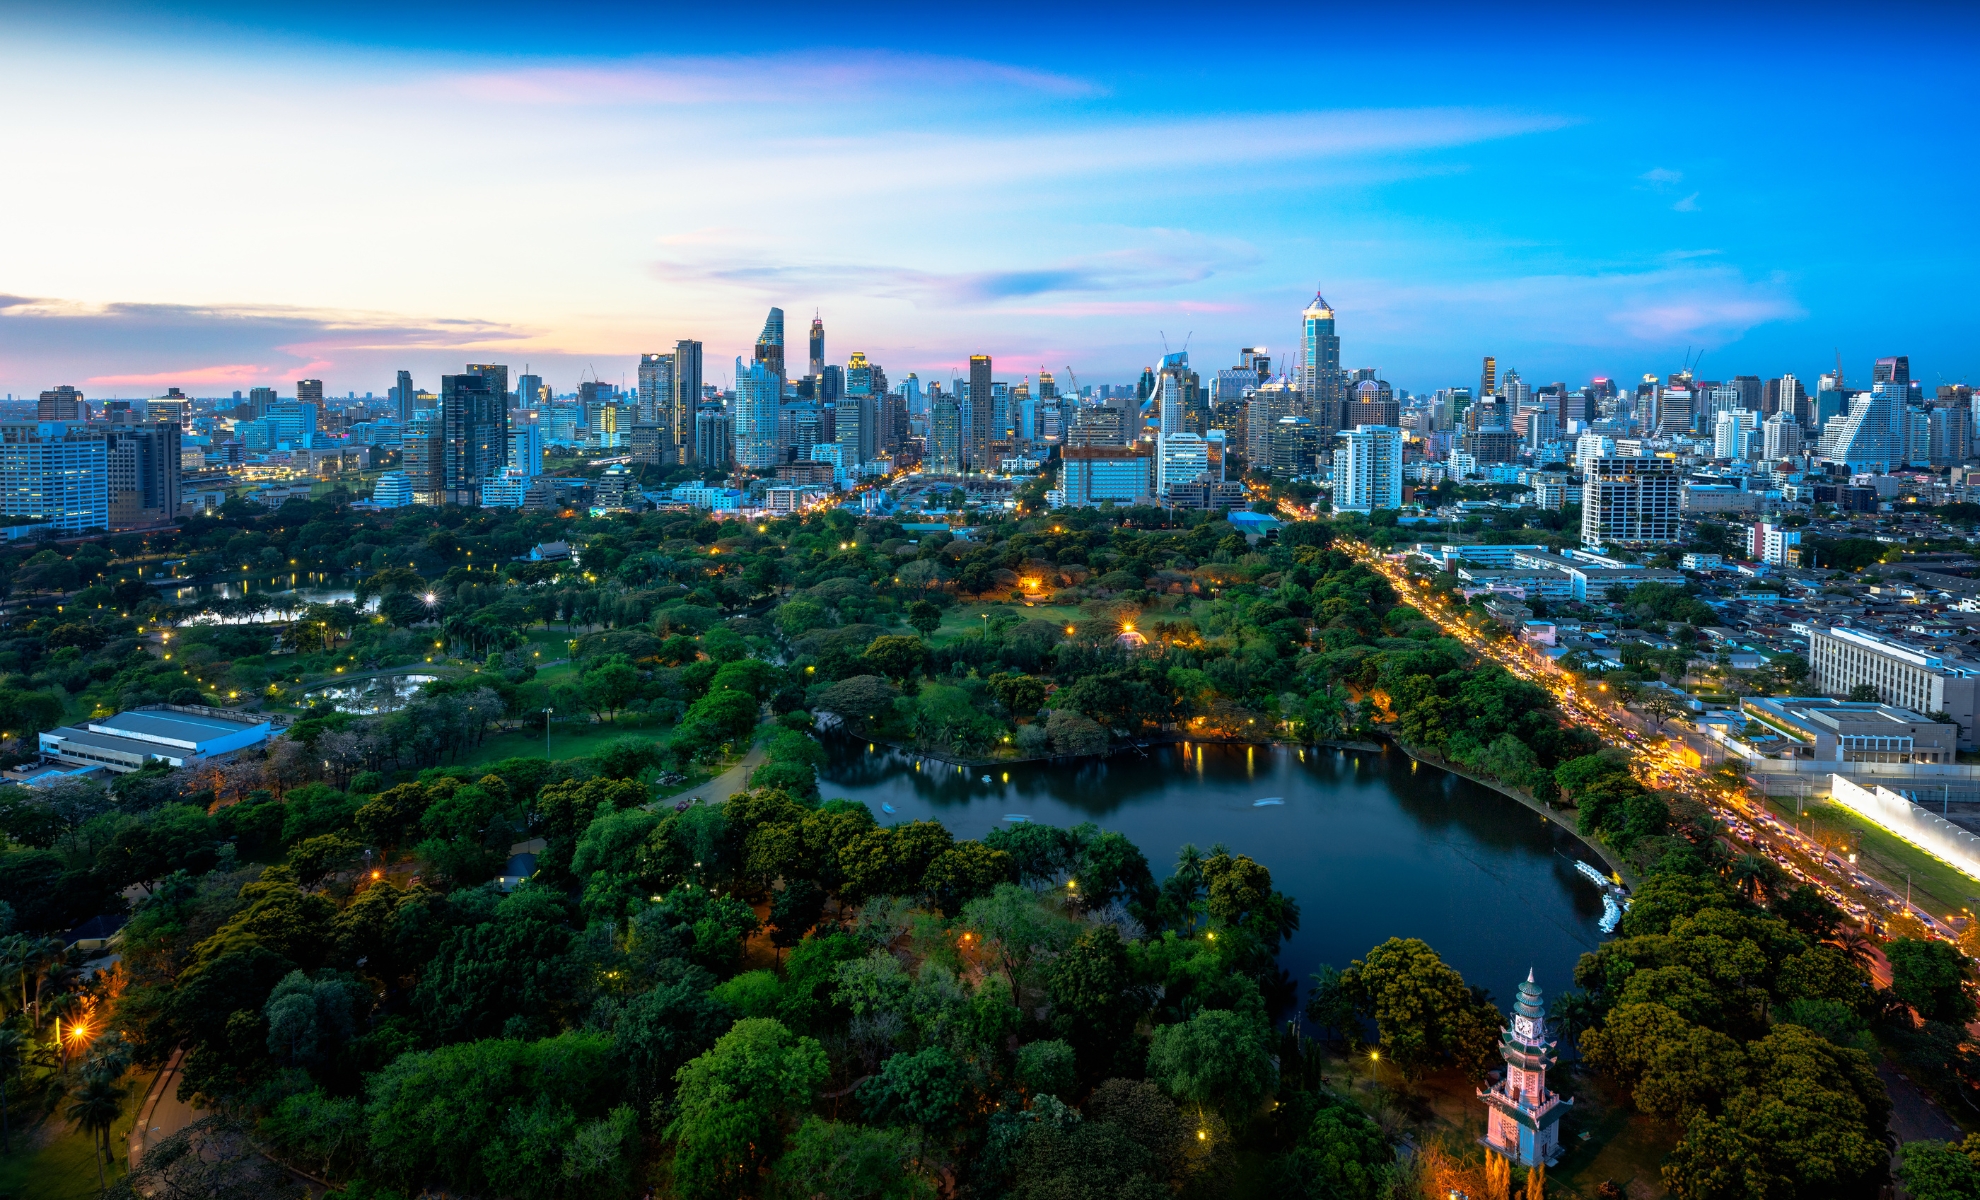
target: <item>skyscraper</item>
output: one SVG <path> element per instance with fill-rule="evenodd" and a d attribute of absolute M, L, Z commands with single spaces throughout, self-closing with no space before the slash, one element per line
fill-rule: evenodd
<path fill-rule="evenodd" d="M 1305 396 L 1309 415 L 1329 428 L 1337 428 L 1339 419 L 1337 411 L 1341 400 L 1340 340 L 1335 332 L 1335 312 L 1317 289 L 1316 295 L 1303 314 L 1300 372 L 1300 387 Z"/>
<path fill-rule="evenodd" d="M 316 379 L 296 380 L 297 399 L 298 404 L 309 404 L 316 405 L 320 409 L 323 399 L 323 385 L 321 380 Z"/>
<path fill-rule="evenodd" d="M 1910 380 L 1908 360 L 1908 356 L 1892 356 L 1877 359 L 1873 368 L 1873 383 L 1909 384 Z"/>
<path fill-rule="evenodd" d="M 277 400 L 276 389 L 268 387 L 257 387 L 249 390 L 248 399 L 250 419 L 259 420 L 265 417 L 269 409 Z"/>
<path fill-rule="evenodd" d="M 1481 400 L 1485 397 L 1497 394 L 1497 375 L 1496 360 L 1494 356 L 1487 355 L 1483 357 L 1479 391 L 1478 396 Z"/>
<path fill-rule="evenodd" d="M 963 431 L 962 469 L 983 471 L 988 469 L 989 447 L 992 440 L 993 409 L 992 402 L 992 358 L 988 355 L 972 355 L 970 359 L 969 394 L 970 403 L 968 428 Z"/>
<path fill-rule="evenodd" d="M 638 405 L 637 419 L 639 423 L 667 425 L 663 415 L 669 411 L 674 398 L 673 374 L 674 360 L 672 355 L 650 352 L 641 355 L 637 373 Z M 663 447 L 661 461 L 671 464 L 673 459 Z"/>
<path fill-rule="evenodd" d="M 777 380 L 778 398 L 781 399 L 782 385 L 786 378 L 784 350 L 784 314 L 781 308 L 771 307 L 754 349 L 754 361 L 763 365 Z M 738 437 L 743 436 L 739 425 Z"/>
<path fill-rule="evenodd" d="M 407 370 L 398 370 L 394 393 L 397 418 L 402 427 L 409 425 L 413 409 L 414 387 L 411 372 Z"/>
<path fill-rule="evenodd" d="M 1584 477 L 1581 539 L 1584 545 L 1594 549 L 1615 543 L 1634 544 L 1663 544 L 1679 540 L 1679 468 L 1675 458 L 1603 456 L 1581 464 Z"/>
<path fill-rule="evenodd" d="M 822 374 L 825 363 L 825 336 L 822 320 L 816 313 L 810 329 L 809 340 L 809 365 L 808 374 L 815 376 Z"/>
<path fill-rule="evenodd" d="M 672 395 L 663 410 L 660 423 L 666 426 L 677 451 L 673 462 L 685 465 L 700 461 L 699 447 L 701 442 L 694 429 L 696 415 L 702 403 L 703 375 L 703 347 L 701 342 L 685 339 L 677 341 L 672 358 Z M 723 466 L 733 461 L 732 451 L 725 450 L 719 460 Z"/>
<path fill-rule="evenodd" d="M 61 385 L 53 389 L 41 392 L 38 399 L 37 421 L 83 421 L 83 394 L 72 385 Z"/>
<path fill-rule="evenodd" d="M 469 373 L 442 376 L 441 407 L 442 460 L 441 503 L 474 506 L 479 505 L 481 483 L 487 477 L 501 473 L 508 460 L 506 407 L 495 375 L 488 371 L 471 369 Z"/>
<path fill-rule="evenodd" d="M 772 309 L 773 320 L 777 327 L 777 340 L 773 344 L 759 338 L 756 359 L 746 364 L 739 357 L 736 361 L 735 408 L 734 412 L 735 462 L 740 468 L 767 473 L 779 462 L 778 421 L 782 381 L 781 369 L 773 369 L 770 359 L 763 356 L 766 345 L 775 345 L 777 367 L 781 368 L 781 310 Z"/>
<path fill-rule="evenodd" d="M 108 440 L 110 426 L 69 423 L 69 418 L 48 418 L 65 424 L 53 431 L 41 423 L 0 424 L 0 516 L 44 518 L 65 533 L 108 527 Z M 72 402 L 80 400 L 69 387 Z"/>

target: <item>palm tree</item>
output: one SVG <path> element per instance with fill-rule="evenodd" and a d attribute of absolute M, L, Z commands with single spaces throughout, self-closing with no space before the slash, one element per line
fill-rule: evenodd
<path fill-rule="evenodd" d="M 1728 870 L 1736 890 L 1750 902 L 1757 903 L 1765 896 L 1778 893 L 1785 876 L 1783 871 L 1775 862 L 1758 854 L 1748 853 L 1735 860 Z"/>
<path fill-rule="evenodd" d="M 1826 943 L 1838 949 L 1852 962 L 1867 970 L 1874 961 L 1877 953 L 1876 944 L 1860 929 L 1853 927 L 1845 927 Z"/>
<path fill-rule="evenodd" d="M 0 1029 L 0 1153 L 11 1153 L 9 1119 L 6 1090 L 8 1084 L 23 1064 L 26 1040 L 21 1032 L 10 1025 Z"/>
<path fill-rule="evenodd" d="M 105 1075 L 92 1073 L 66 1109 L 66 1116 L 81 1128 L 92 1133 L 98 1145 L 97 1165 L 100 1187 L 107 1191 L 107 1180 L 104 1175 L 104 1164 L 110 1156 L 109 1139 L 110 1128 L 121 1113 L 122 1087 Z"/>

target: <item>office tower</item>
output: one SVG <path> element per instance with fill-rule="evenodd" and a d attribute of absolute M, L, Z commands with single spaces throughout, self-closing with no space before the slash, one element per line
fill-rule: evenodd
<path fill-rule="evenodd" d="M 843 395 L 853 397 L 874 395 L 873 382 L 873 369 L 863 352 L 855 352 L 850 358 L 844 372 Z M 823 374 L 822 368 L 819 374 Z"/>
<path fill-rule="evenodd" d="M 674 359 L 671 354 L 649 352 L 641 355 L 637 373 L 638 421 L 645 424 L 669 425 L 666 416 L 670 413 L 676 391 L 673 379 Z M 662 461 L 672 462 L 670 456 Z"/>
<path fill-rule="evenodd" d="M 1929 410 L 1929 466 L 1940 467 L 1963 463 L 1971 454 L 1973 426 L 1970 407 L 1966 405 L 1938 405 Z"/>
<path fill-rule="evenodd" d="M 482 480 L 501 473 L 506 465 L 508 448 L 506 406 L 495 375 L 487 371 L 472 371 L 462 374 L 442 376 L 441 423 L 443 468 L 439 503 L 478 507 Z"/>
<path fill-rule="evenodd" d="M 397 418 L 402 426 L 409 425 L 412 417 L 415 390 L 411 373 L 407 370 L 398 370 L 396 377 L 396 384 L 393 390 L 393 397 Z"/>
<path fill-rule="evenodd" d="M 843 461 L 848 469 L 873 461 L 879 446 L 878 425 L 879 411 L 877 397 L 867 394 L 849 394 L 841 399 L 836 407 L 833 440 L 842 447 Z"/>
<path fill-rule="evenodd" d="M 1775 461 L 1795 457 L 1802 452 L 1804 440 L 1801 427 L 1788 412 L 1782 411 L 1767 419 L 1762 426 L 1763 440 L 1762 454 L 1766 460 Z"/>
<path fill-rule="evenodd" d="M 503 427 L 503 437 L 502 446 L 506 449 L 507 406 L 509 369 L 506 365 L 486 364 L 467 364 L 466 371 L 473 374 L 479 374 L 489 379 L 491 392 L 501 412 Z"/>
<path fill-rule="evenodd" d="M 1337 428 L 1343 388 L 1340 364 L 1340 340 L 1336 333 L 1335 312 L 1317 289 L 1316 295 L 1302 314 L 1302 335 L 1299 380 L 1308 414 L 1327 428 Z"/>
<path fill-rule="evenodd" d="M 724 470 L 734 465 L 735 434 L 733 422 L 729 413 L 718 405 L 708 405 L 695 412 L 693 426 L 693 462 L 704 470 Z"/>
<path fill-rule="evenodd" d="M 668 427 L 671 440 L 676 449 L 676 457 L 671 460 L 684 466 L 699 462 L 698 452 L 699 438 L 694 434 L 693 424 L 703 403 L 703 344 L 697 340 L 683 339 L 677 342 L 672 357 L 673 394 L 667 404 L 660 423 Z M 724 465 L 734 462 L 732 448 L 723 453 L 721 460 Z"/>
<path fill-rule="evenodd" d="M 1317 457 L 1329 432 L 1311 418 L 1299 415 L 1289 415 L 1280 419 L 1272 428 L 1269 473 L 1278 479 L 1310 475 L 1317 468 Z"/>
<path fill-rule="evenodd" d="M 1754 420 L 1756 413 L 1740 408 L 1729 408 L 1719 412 L 1716 418 L 1714 430 L 1714 458 L 1732 460 L 1747 458 L 1751 440 L 1756 429 Z"/>
<path fill-rule="evenodd" d="M 1356 382 L 1348 396 L 1343 422 L 1346 429 L 1361 425 L 1400 427 L 1400 405 L 1394 398 L 1390 385 L 1384 381 L 1370 378 Z"/>
<path fill-rule="evenodd" d="M 1584 476 L 1581 538 L 1584 545 L 1592 549 L 1617 544 L 1667 544 L 1678 540 L 1680 483 L 1678 463 L 1670 458 L 1605 456 L 1582 465 Z"/>
<path fill-rule="evenodd" d="M 931 392 L 929 398 L 928 471 L 937 474 L 959 474 L 963 469 L 963 435 L 961 406 L 954 397 L 938 392 Z"/>
<path fill-rule="evenodd" d="M 1156 492 L 1158 496 L 1166 496 L 1170 489 L 1178 485 L 1193 483 L 1210 472 L 1209 448 L 1205 438 L 1187 430 L 1160 435 L 1157 446 L 1157 469 Z"/>
<path fill-rule="evenodd" d="M 1187 372 L 1187 351 L 1182 351 L 1164 355 L 1150 398 L 1155 405 L 1158 437 L 1187 431 L 1186 418 L 1182 392 L 1182 375 Z"/>
<path fill-rule="evenodd" d="M 1615 455 L 1616 449 L 1615 438 L 1604 435 L 1589 433 L 1578 436 L 1574 453 L 1576 466 L 1581 469 L 1598 458 Z"/>
<path fill-rule="evenodd" d="M 814 319 L 810 327 L 809 344 L 810 349 L 808 374 L 814 377 L 822 374 L 825 364 L 825 334 L 821 317 L 815 313 Z"/>
<path fill-rule="evenodd" d="M 1777 401 L 1775 411 L 1788 414 L 1789 418 L 1799 424 L 1806 425 L 1810 414 L 1806 394 L 1796 376 L 1788 372 L 1774 382 L 1777 386 Z"/>
<path fill-rule="evenodd" d="M 1654 431 L 1659 434 L 1668 434 L 1688 432 L 1694 427 L 1694 393 L 1687 388 L 1666 386 L 1658 389 L 1656 393 L 1657 398 Z"/>
<path fill-rule="evenodd" d="M 526 372 L 518 376 L 516 393 L 517 407 L 523 409 L 534 409 L 544 404 L 547 400 L 541 375 Z"/>
<path fill-rule="evenodd" d="M 1239 370 L 1251 372 L 1256 375 L 1255 384 L 1262 384 L 1270 378 L 1271 359 L 1265 346 L 1241 348 Z"/>
<path fill-rule="evenodd" d="M 778 436 L 778 422 L 782 385 L 781 310 L 772 309 L 776 338 L 774 343 L 759 339 L 756 359 L 746 364 L 739 357 L 736 361 L 735 406 L 734 410 L 735 464 L 747 471 L 769 472 L 781 458 Z M 766 348 L 774 348 L 774 357 L 766 355 Z M 766 325 L 765 338 L 772 331 Z"/>
<path fill-rule="evenodd" d="M 1496 361 L 1495 356 L 1487 355 L 1483 359 L 1480 383 L 1478 394 L 1479 398 L 1496 395 L 1498 391 Z"/>
<path fill-rule="evenodd" d="M 662 426 L 649 422 L 635 422 L 627 431 L 625 443 L 632 463 L 640 465 L 660 465 L 662 461 Z"/>
<path fill-rule="evenodd" d="M 905 396 L 899 392 L 890 392 L 878 398 L 879 410 L 878 440 L 880 449 L 890 455 L 897 455 L 909 437 L 909 420 Z"/>
<path fill-rule="evenodd" d="M 1559 440 L 1562 432 L 1555 410 L 1551 408 L 1528 409 L 1526 415 L 1527 420 L 1524 445 L 1537 455 L 1544 447 Z"/>
<path fill-rule="evenodd" d="M 779 400 L 786 377 L 784 354 L 784 314 L 781 308 L 771 307 L 764 326 L 755 344 L 753 360 L 760 364 L 776 378 Z M 742 437 L 739 420 L 739 438 Z"/>
<path fill-rule="evenodd" d="M 321 407 L 323 400 L 323 385 L 321 380 L 314 379 L 296 380 L 296 403 L 305 404 Z"/>
<path fill-rule="evenodd" d="M 1900 426 L 1898 431 L 1901 441 L 1904 465 L 1918 467 L 1931 466 L 1931 421 L 1926 409 L 1909 406 L 1899 408 Z"/>
<path fill-rule="evenodd" d="M 543 474 L 543 433 L 539 413 L 529 412 L 510 427 L 508 434 L 509 442 L 508 467 L 531 477 Z"/>
<path fill-rule="evenodd" d="M 83 394 L 72 385 L 61 385 L 53 389 L 40 393 L 37 408 L 37 421 L 78 421 L 86 419 L 83 412 Z"/>
<path fill-rule="evenodd" d="M 1826 374 L 1818 377 L 1818 386 L 1814 401 L 1810 424 L 1819 429 L 1826 428 L 1829 419 L 1845 416 L 1850 404 L 1850 398 L 1855 394 L 1844 386 L 1838 377 Z"/>
<path fill-rule="evenodd" d="M 911 372 L 902 385 L 903 395 L 910 420 L 924 418 L 928 415 L 927 408 L 927 398 L 917 374 Z"/>
<path fill-rule="evenodd" d="M 258 420 L 265 417 L 269 408 L 277 402 L 276 390 L 268 387 L 257 387 L 249 390 L 248 397 L 249 413 L 250 419 Z"/>
<path fill-rule="evenodd" d="M 1108 502 L 1126 506 L 1146 504 L 1151 498 L 1149 491 L 1149 451 L 1145 445 L 1115 446 L 1068 446 L 1063 454 L 1060 487 L 1064 504 L 1073 507 L 1095 507 Z"/>
<path fill-rule="evenodd" d="M 1740 406 L 1751 412 L 1760 412 L 1763 406 L 1765 385 L 1759 377 L 1751 375 L 1740 375 L 1734 377 L 1730 385 L 1740 394 Z"/>
<path fill-rule="evenodd" d="M 108 426 L 85 424 L 54 416 L 55 428 L 43 423 L 11 423 L 0 425 L 0 518 L 42 518 L 64 533 L 108 528 Z M 80 400 L 71 387 L 68 396 L 56 395 L 55 400 L 66 403 Z"/>
<path fill-rule="evenodd" d="M 1374 425 L 1361 425 L 1340 434 L 1341 444 L 1335 458 L 1336 479 L 1340 481 L 1336 493 L 1336 507 L 1344 511 L 1368 512 L 1400 508 L 1402 503 L 1402 470 L 1403 438 L 1401 429 Z"/>
<path fill-rule="evenodd" d="M 106 429 L 107 521 L 111 530 L 134 528 L 172 521 L 177 518 L 180 500 L 182 428 L 174 421 L 115 424 Z"/>
<path fill-rule="evenodd" d="M 1859 393 L 1851 398 L 1849 411 L 1842 419 L 1825 452 L 1832 460 L 1845 463 L 1852 473 L 1867 472 L 1886 473 L 1902 465 L 1905 459 L 1903 410 L 1901 406 L 1902 384 L 1879 383 L 1868 393 Z"/>
<path fill-rule="evenodd" d="M 1879 383 L 1905 385 L 1910 382 L 1908 356 L 1892 356 L 1877 359 L 1873 368 L 1873 385 Z"/>
<path fill-rule="evenodd" d="M 969 418 L 962 449 L 962 470 L 985 471 L 989 469 L 990 443 L 993 439 L 992 360 L 989 355 L 971 355 L 969 362 Z"/>

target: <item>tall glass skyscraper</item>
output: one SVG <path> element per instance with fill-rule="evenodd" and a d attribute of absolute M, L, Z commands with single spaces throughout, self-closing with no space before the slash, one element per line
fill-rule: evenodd
<path fill-rule="evenodd" d="M 1309 412 L 1316 422 L 1330 429 L 1338 427 L 1337 410 L 1342 400 L 1342 375 L 1340 365 L 1340 340 L 1335 331 L 1335 312 L 1317 289 L 1316 295 L 1303 314 L 1300 372 L 1300 383 Z"/>
<path fill-rule="evenodd" d="M 762 364 L 775 375 L 778 381 L 780 396 L 782 383 L 786 377 L 784 349 L 784 314 L 781 308 L 774 307 L 769 310 L 764 327 L 755 344 L 754 361 Z"/>
<path fill-rule="evenodd" d="M 822 374 L 825 361 L 825 335 L 821 317 L 815 314 L 810 330 L 809 341 L 809 365 L 808 374 L 815 376 Z"/>
<path fill-rule="evenodd" d="M 736 443 L 735 462 L 741 468 L 762 472 L 772 470 L 779 460 L 778 421 L 783 378 L 760 356 L 764 343 L 760 338 L 758 360 L 746 363 L 738 356 L 736 365 L 734 428 Z M 778 356 L 781 360 L 781 310 L 772 309 L 779 326 Z"/>

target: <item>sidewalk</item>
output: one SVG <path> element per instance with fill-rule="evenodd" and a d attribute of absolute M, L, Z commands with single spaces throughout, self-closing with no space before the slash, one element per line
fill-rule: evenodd
<path fill-rule="evenodd" d="M 152 1145 L 180 1131 L 206 1114 L 177 1098 L 180 1065 L 184 1055 L 184 1050 L 177 1050 L 154 1078 L 139 1106 L 136 1122 L 128 1138 L 127 1153 L 130 1167 L 135 1168 L 146 1150 Z"/>

